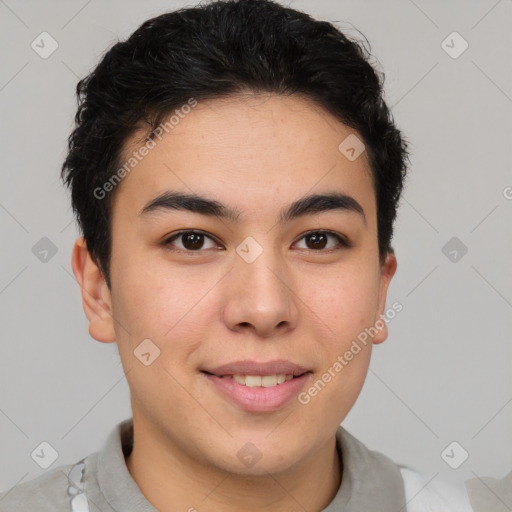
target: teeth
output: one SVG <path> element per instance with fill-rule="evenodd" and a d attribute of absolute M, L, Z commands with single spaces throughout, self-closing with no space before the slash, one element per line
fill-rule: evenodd
<path fill-rule="evenodd" d="M 233 378 L 238 384 L 245 385 L 249 387 L 272 387 L 284 383 L 284 382 L 292 379 L 294 375 L 276 374 L 274 375 L 257 376 L 249 375 L 233 375 Z"/>
<path fill-rule="evenodd" d="M 267 376 L 262 376 L 261 379 L 261 385 L 264 387 L 272 387 L 277 385 L 278 376 L 276 375 L 269 375 Z M 247 378 L 246 380 L 246 386 L 247 384 Z"/>
<path fill-rule="evenodd" d="M 261 376 L 251 376 L 247 375 L 249 376 L 245 376 L 245 385 L 249 387 L 257 387 L 262 385 L 262 380 Z"/>
<path fill-rule="evenodd" d="M 241 375 L 234 375 L 233 378 L 238 384 L 245 385 L 245 377 Z"/>

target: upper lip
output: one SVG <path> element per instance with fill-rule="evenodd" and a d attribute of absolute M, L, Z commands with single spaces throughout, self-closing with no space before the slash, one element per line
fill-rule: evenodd
<path fill-rule="evenodd" d="M 204 369 L 203 371 L 219 376 L 230 375 L 252 375 L 259 376 L 281 374 L 299 376 L 307 372 L 312 371 L 308 368 L 287 360 L 276 360 L 265 362 L 261 362 L 250 360 L 241 360 L 228 363 L 217 367 Z"/>

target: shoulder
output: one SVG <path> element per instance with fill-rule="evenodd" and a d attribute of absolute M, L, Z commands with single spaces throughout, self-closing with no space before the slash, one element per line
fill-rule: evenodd
<path fill-rule="evenodd" d="M 0 512 L 19 512 L 23 510 L 36 510 L 40 512 L 69 512 L 77 509 L 72 507 L 72 502 L 82 491 L 82 474 L 85 459 L 73 464 L 61 465 L 29 481 L 21 483 L 9 489 L 0 492 Z M 81 501 L 79 496 L 76 501 Z"/>
<path fill-rule="evenodd" d="M 460 486 L 442 479 L 436 475 L 428 477 L 407 466 L 400 465 L 399 467 L 403 480 L 407 506 L 407 512 L 473 512 L 471 505 L 463 484 Z"/>

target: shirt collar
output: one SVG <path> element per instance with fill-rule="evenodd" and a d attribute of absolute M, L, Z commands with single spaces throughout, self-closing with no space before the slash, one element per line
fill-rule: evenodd
<path fill-rule="evenodd" d="M 359 512 L 363 510 L 378 510 L 382 512 L 395 512 L 405 508 L 405 496 L 403 482 L 399 469 L 391 460 L 384 455 L 370 450 L 340 425 L 336 432 L 336 443 L 342 469 L 342 479 L 341 484 L 333 500 L 322 512 Z M 116 511 L 123 512 L 127 510 L 134 512 L 158 512 L 145 497 L 129 472 L 124 458 L 131 452 L 133 444 L 133 418 L 121 422 L 113 429 L 98 456 L 98 484 L 107 501 Z"/>

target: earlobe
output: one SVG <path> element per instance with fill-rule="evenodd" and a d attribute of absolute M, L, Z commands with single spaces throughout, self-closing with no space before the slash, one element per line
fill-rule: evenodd
<path fill-rule="evenodd" d="M 388 333 L 387 324 L 385 318 L 385 310 L 387 293 L 389 285 L 397 269 L 397 261 L 393 250 L 389 251 L 381 268 L 381 276 L 378 311 L 375 320 L 375 327 L 378 328 L 378 333 L 373 337 L 372 341 L 375 345 L 383 342 L 387 339 Z"/>
<path fill-rule="evenodd" d="M 72 266 L 75 277 L 80 287 L 81 292 L 83 309 L 89 322 L 89 334 L 98 341 L 108 343 L 116 340 L 112 310 L 111 296 L 102 272 L 93 260 L 87 248 L 86 242 L 83 237 L 79 237 L 76 241 L 73 249 L 72 260 Z"/>

